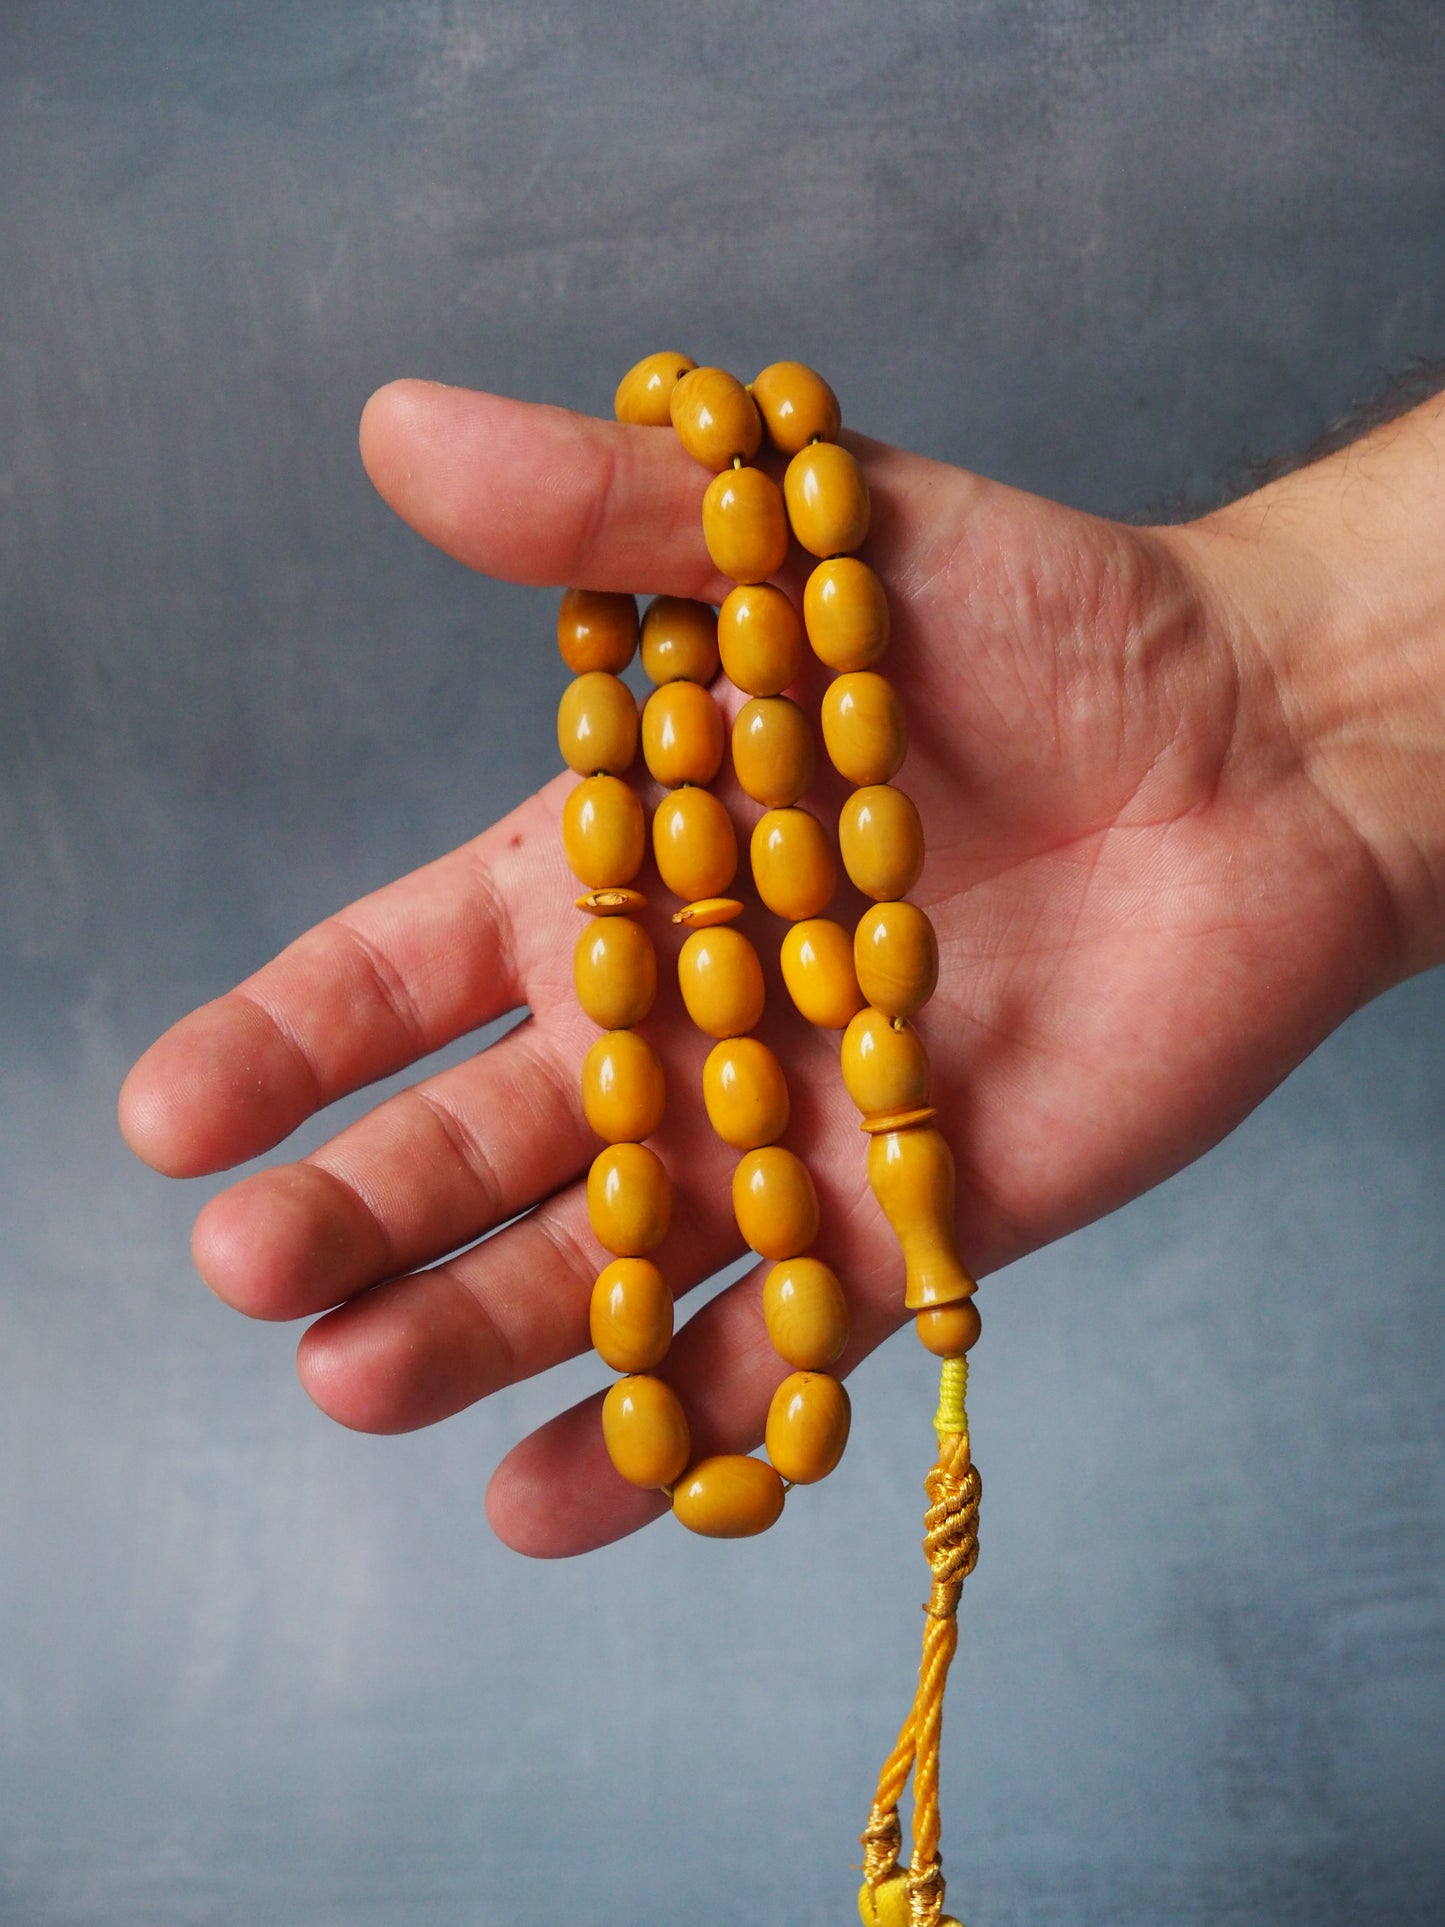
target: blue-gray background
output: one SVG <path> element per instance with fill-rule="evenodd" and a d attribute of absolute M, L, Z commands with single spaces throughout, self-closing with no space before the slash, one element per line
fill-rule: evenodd
<path fill-rule="evenodd" d="M 468 836 L 553 769 L 551 597 L 472 579 L 389 518 L 359 472 L 354 423 L 372 386 L 415 372 L 605 410 L 618 371 L 663 342 L 744 370 L 795 353 L 826 369 L 855 425 L 1087 506 L 1121 513 L 1204 494 L 1237 458 L 1303 444 L 1384 371 L 1445 348 L 1445 14 L 1434 0 L 999 0 L 683 5 L 3 0 L 0 10 L 0 1490 L 0 1919 L 9 1927 L 284 1921 L 298 1927 L 847 1922 L 870 1778 L 909 1691 L 922 1586 L 917 1520 L 929 1393 L 926 1360 L 901 1340 L 858 1373 L 854 1443 L 840 1473 L 763 1542 L 721 1550 L 664 1528 L 576 1563 L 530 1565 L 490 1539 L 479 1506 L 488 1469 L 526 1427 L 597 1379 L 585 1361 L 421 1436 L 375 1441 L 330 1426 L 296 1386 L 286 1331 L 248 1325 L 209 1300 L 187 1267 L 186 1232 L 207 1185 L 171 1186 L 128 1160 L 111 1122 L 121 1073 L 153 1034 L 333 907 Z M 1159 1193 L 992 1283 L 972 1410 L 989 1497 L 946 1744 L 946 1844 L 957 1906 L 973 1927 L 1023 1923 L 1438 1923 L 1445 1915 L 1445 1663 L 1442 1451 L 1445 987 L 1437 973 L 1362 1013 L 1222 1148 Z"/>

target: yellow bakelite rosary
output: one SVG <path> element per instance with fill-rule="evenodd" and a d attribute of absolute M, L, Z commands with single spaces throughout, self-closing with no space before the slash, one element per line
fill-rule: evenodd
<path fill-rule="evenodd" d="M 726 752 L 724 717 L 708 687 L 720 669 L 748 697 L 731 731 L 732 764 L 742 791 L 764 807 L 748 852 L 759 899 L 789 926 L 780 946 L 784 985 L 805 1020 L 842 1034 L 841 1075 L 868 1137 L 867 1178 L 903 1248 L 906 1298 L 924 1345 L 944 1361 L 923 1546 L 933 1574 L 917 1694 L 881 1776 L 864 1834 L 864 1927 L 949 1927 L 939 1851 L 938 1758 L 943 1690 L 957 1640 L 957 1599 L 977 1556 L 978 1473 L 971 1464 L 966 1411 L 967 1354 L 980 1332 L 973 1282 L 954 1249 L 954 1160 L 933 1119 L 926 1052 L 908 1021 L 933 995 L 939 963 L 930 919 L 906 898 L 924 864 L 921 824 L 911 799 L 891 782 L 906 756 L 907 724 L 895 691 L 875 667 L 889 646 L 889 608 L 881 580 L 855 553 L 867 535 L 871 503 L 859 463 L 836 441 L 841 419 L 833 390 L 801 363 L 774 363 L 746 388 L 727 373 L 666 352 L 640 361 L 619 384 L 614 411 L 621 422 L 674 429 L 688 453 L 715 475 L 703 499 L 703 534 L 713 564 L 736 584 L 715 615 L 709 604 L 660 596 L 639 625 L 643 669 L 656 686 L 641 712 L 620 678 L 640 641 L 632 596 L 568 590 L 558 618 L 559 647 L 575 678 L 561 700 L 557 734 L 566 763 L 582 778 L 563 806 L 566 860 L 586 888 L 573 974 L 583 1011 L 604 1029 L 582 1064 L 584 1113 L 605 1146 L 590 1168 L 586 1195 L 593 1234 L 611 1257 L 593 1287 L 590 1334 L 602 1359 L 621 1374 L 602 1406 L 606 1448 L 619 1474 L 637 1486 L 664 1490 L 682 1524 L 708 1537 L 746 1537 L 774 1524 L 790 1487 L 822 1480 L 841 1459 L 851 1422 L 847 1391 L 829 1372 L 849 1336 L 846 1296 L 831 1268 L 809 1253 L 820 1229 L 817 1196 L 805 1164 L 781 1143 L 790 1113 L 784 1068 L 753 1032 L 764 1012 L 764 976 L 754 944 L 731 925 L 745 906 L 727 893 L 739 866 L 736 833 L 726 808 L 710 788 Z M 763 1459 L 737 1453 L 694 1459 L 686 1415 L 673 1389 L 653 1374 L 672 1342 L 672 1292 L 649 1256 L 669 1228 L 670 1181 L 647 1140 L 663 1118 L 665 1079 L 652 1046 L 635 1030 L 655 1001 L 658 964 L 634 887 L 648 844 L 642 804 L 626 780 L 640 737 L 646 769 L 667 794 L 652 816 L 652 856 L 686 934 L 677 962 L 680 991 L 692 1023 L 716 1041 L 703 1069 L 703 1101 L 716 1134 L 739 1154 L 731 1194 L 741 1238 L 772 1265 L 762 1295 L 768 1336 L 791 1371 L 772 1397 Z M 837 843 L 848 878 L 871 901 L 852 935 L 824 915 L 838 885 L 833 839 L 801 802 L 817 761 L 810 722 L 785 692 L 800 676 L 808 647 L 835 674 L 821 703 L 822 738 L 831 763 L 855 788 L 839 817 Z M 798 609 L 769 579 L 783 567 L 791 535 L 816 560 Z M 913 1773 L 912 1857 L 902 1869 L 898 1800 Z M 766 439 L 787 464 L 782 489 L 752 460 Z"/>

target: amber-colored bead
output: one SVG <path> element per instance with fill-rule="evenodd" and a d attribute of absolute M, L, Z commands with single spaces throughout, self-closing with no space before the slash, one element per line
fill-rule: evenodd
<path fill-rule="evenodd" d="M 750 1151 L 775 1142 L 786 1129 L 791 1108 L 786 1078 L 773 1052 L 756 1038 L 740 1034 L 717 1044 L 707 1057 L 702 1074 L 703 1096 L 709 1119 L 717 1135 L 735 1150 Z"/>
<path fill-rule="evenodd" d="M 647 931 L 629 917 L 601 917 L 581 929 L 574 951 L 573 966 L 574 985 L 580 1006 L 592 1021 L 609 1030 L 623 1030 L 641 1021 L 651 1009 L 656 993 L 657 969 L 655 948 Z"/>
<path fill-rule="evenodd" d="M 852 937 L 839 925 L 829 919 L 814 918 L 795 923 L 784 937 L 781 947 L 781 966 L 785 984 L 796 1008 L 807 1021 L 823 1029 L 842 1030 L 864 1005 L 854 966 Z"/>
<path fill-rule="evenodd" d="M 643 1256 L 661 1242 L 669 1227 L 671 1202 L 669 1178 L 659 1158 L 648 1147 L 635 1143 L 616 1143 L 605 1148 L 591 1164 L 587 1181 L 587 1206 L 593 1233 L 605 1249 L 617 1256 Z"/>
<path fill-rule="evenodd" d="M 752 799 L 771 807 L 790 806 L 807 790 L 815 774 L 816 754 L 812 732 L 803 710 L 791 700 L 781 695 L 751 699 L 738 714 L 732 728 L 732 761 L 739 784 Z"/>
<path fill-rule="evenodd" d="M 856 786 L 887 783 L 902 765 L 907 750 L 907 726 L 903 708 L 889 680 L 873 671 L 860 671 L 837 676 L 824 693 L 821 705 L 821 726 L 828 755 L 837 771 Z"/>
<path fill-rule="evenodd" d="M 636 702 L 630 690 L 616 676 L 596 670 L 574 678 L 559 701 L 557 732 L 559 747 L 567 766 L 582 775 L 604 772 L 620 775 L 629 767 L 637 751 L 638 725 Z"/>
<path fill-rule="evenodd" d="M 817 557 L 843 557 L 859 547 L 867 535 L 870 517 L 870 495 L 859 464 L 849 451 L 830 441 L 806 447 L 792 458 L 784 476 L 784 494 L 789 524 L 801 546 Z"/>
<path fill-rule="evenodd" d="M 916 1329 L 921 1342 L 927 1350 L 940 1357 L 961 1356 L 969 1351 L 981 1335 L 981 1318 L 973 1299 L 967 1298 L 921 1311 L 916 1316 Z"/>
<path fill-rule="evenodd" d="M 719 1039 L 738 1037 L 753 1029 L 762 1015 L 765 993 L 762 971 L 756 950 L 745 935 L 728 925 L 693 931 L 684 942 L 678 956 L 678 979 L 683 1001 L 694 1024 L 706 1034 Z"/>
<path fill-rule="evenodd" d="M 718 671 L 717 620 L 712 606 L 705 602 L 670 596 L 659 596 L 650 604 L 641 621 L 641 662 L 648 679 L 659 686 L 679 680 L 708 684 Z"/>
<path fill-rule="evenodd" d="M 839 817 L 839 846 L 844 867 L 851 881 L 864 894 L 882 902 L 903 898 L 918 880 L 924 861 L 923 829 L 914 803 L 903 791 L 884 783 L 857 789 L 844 805 Z"/>
<path fill-rule="evenodd" d="M 640 869 L 645 851 L 646 835 L 641 805 L 629 785 L 616 776 L 605 774 L 585 777 L 565 799 L 562 817 L 562 838 L 567 861 L 580 880 L 594 890 L 628 884 Z"/>
<path fill-rule="evenodd" d="M 603 1269 L 594 1284 L 589 1309 L 591 1343 L 608 1367 L 621 1372 L 646 1372 L 661 1362 L 670 1347 L 674 1320 L 673 1298 L 658 1267 L 646 1258 L 616 1258 Z"/>
<path fill-rule="evenodd" d="M 936 936 L 927 915 L 908 901 L 877 903 L 860 917 L 854 939 L 855 966 L 861 990 L 869 1003 L 889 1017 L 908 1017 L 927 1004 L 936 986 L 939 964 Z"/>
<path fill-rule="evenodd" d="M 673 390 L 680 377 L 696 368 L 697 364 L 685 355 L 663 351 L 645 357 L 628 370 L 619 384 L 614 399 L 614 417 L 620 422 L 653 427 L 665 427 L 671 424 L 670 401 Z"/>
<path fill-rule="evenodd" d="M 763 1310 L 770 1340 L 776 1352 L 796 1369 L 817 1370 L 830 1366 L 844 1350 L 851 1325 L 845 1297 L 834 1271 L 820 1260 L 804 1256 L 781 1262 L 770 1271 L 763 1286 Z"/>
<path fill-rule="evenodd" d="M 827 382 L 807 365 L 792 361 L 773 363 L 758 374 L 751 385 L 752 395 L 772 444 L 782 455 L 793 456 L 814 440 L 834 441 L 841 425 L 841 413 L 837 397 Z"/>
<path fill-rule="evenodd" d="M 818 1236 L 819 1208 L 811 1176 L 797 1155 L 775 1144 L 746 1153 L 737 1166 L 732 1180 L 732 1197 L 737 1225 L 748 1245 L 762 1256 L 777 1261 L 802 1255 Z"/>
<path fill-rule="evenodd" d="M 642 714 L 641 733 L 645 764 L 655 780 L 667 788 L 710 782 L 720 769 L 724 751 L 724 719 L 717 703 L 706 688 L 692 681 L 678 680 L 656 689 L 648 699 Z"/>
<path fill-rule="evenodd" d="M 827 1476 L 837 1465 L 846 1446 L 851 1420 L 850 1399 L 841 1382 L 825 1373 L 800 1371 L 788 1376 L 773 1395 L 766 1424 L 765 1443 L 769 1458 L 781 1477 L 792 1484 L 812 1484 Z"/>
<path fill-rule="evenodd" d="M 608 1143 L 638 1142 L 652 1134 L 660 1124 L 665 1106 L 665 1082 L 661 1064 L 648 1041 L 629 1028 L 609 1031 L 593 1043 L 584 1059 L 581 1082 L 584 1111 L 591 1129 Z"/>
<path fill-rule="evenodd" d="M 737 379 L 720 368 L 698 367 L 677 382 L 670 396 L 670 418 L 681 442 L 692 458 L 715 472 L 729 467 L 737 456 L 747 462 L 761 445 L 762 421 L 751 396 Z"/>
<path fill-rule="evenodd" d="M 574 900 L 575 908 L 599 919 L 627 916 L 642 912 L 646 907 L 647 900 L 644 894 L 632 888 L 618 886 L 588 891 Z"/>
<path fill-rule="evenodd" d="M 672 793 L 659 804 L 653 817 L 653 847 L 655 860 L 664 884 L 673 894 L 690 901 L 722 895 L 737 869 L 737 843 L 732 821 L 723 803 L 709 790 L 689 786 Z"/>
<path fill-rule="evenodd" d="M 896 1026 L 881 1010 L 870 1008 L 860 1011 L 849 1024 L 842 1041 L 841 1070 L 844 1085 L 856 1106 L 866 1116 L 906 1111 L 927 1105 L 930 1093 L 930 1070 L 926 1052 L 916 1032 L 907 1025 Z"/>
<path fill-rule="evenodd" d="M 870 1186 L 900 1242 L 906 1267 L 905 1304 L 914 1311 L 937 1304 L 946 1304 L 972 1295 L 976 1284 L 959 1259 L 954 1240 L 955 1173 L 952 1153 L 939 1131 L 925 1127 L 872 1137 L 868 1146 L 867 1169 Z"/>
<path fill-rule="evenodd" d="M 627 1482 L 646 1489 L 670 1486 L 684 1472 L 690 1452 L 690 1435 L 684 1410 L 674 1391 L 659 1379 L 639 1374 L 621 1379 L 610 1388 L 602 1404 L 603 1439 L 614 1467 Z"/>
<path fill-rule="evenodd" d="M 875 1889 L 865 1882 L 858 1893 L 858 1904 L 861 1927 L 910 1927 L 914 1917 L 909 1895 L 909 1874 L 905 1871 L 899 1871 L 881 1881 Z M 936 1927 L 961 1927 L 961 1923 L 952 1915 L 941 1915 Z"/>
<path fill-rule="evenodd" d="M 796 807 L 766 811 L 753 829 L 749 854 L 755 886 L 764 904 L 777 915 L 793 920 L 815 917 L 827 906 L 837 887 L 837 867 L 833 850 L 822 824 L 806 810 Z"/>
<path fill-rule="evenodd" d="M 745 906 L 740 900 L 730 897 L 701 898 L 682 906 L 672 914 L 672 922 L 690 929 L 711 927 L 733 921 L 743 913 Z"/>
<path fill-rule="evenodd" d="M 780 589 L 763 583 L 735 587 L 724 600 L 718 614 L 718 642 L 723 671 L 737 687 L 752 696 L 775 696 L 798 677 L 807 655 L 801 619 L 792 601 Z"/>
<path fill-rule="evenodd" d="M 804 588 L 803 611 L 806 634 L 816 656 L 835 672 L 854 672 L 869 668 L 887 652 L 891 631 L 889 610 L 882 584 L 872 569 L 855 557 L 844 556 L 822 562 L 809 576 Z"/>
<path fill-rule="evenodd" d="M 714 566 L 723 575 L 740 583 L 760 584 L 780 569 L 788 552 L 788 524 L 782 496 L 775 483 L 759 468 L 724 469 L 709 485 L 703 498 L 702 523 L 705 543 Z"/>
<path fill-rule="evenodd" d="M 564 592 L 559 609 L 557 626 L 558 646 L 567 667 L 578 675 L 599 671 L 619 674 L 630 662 L 638 642 L 638 618 L 635 600 L 630 594 L 570 589 Z"/>
<path fill-rule="evenodd" d="M 738 1538 L 756 1535 L 774 1525 L 783 1510 L 785 1491 L 778 1473 L 765 1461 L 741 1455 L 727 1454 L 700 1460 L 675 1487 L 672 1509 L 679 1522 L 696 1534 L 717 1538 Z"/>

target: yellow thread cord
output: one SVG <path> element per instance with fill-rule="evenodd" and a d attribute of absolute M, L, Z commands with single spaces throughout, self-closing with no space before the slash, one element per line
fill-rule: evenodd
<path fill-rule="evenodd" d="M 966 1410 L 967 1358 L 960 1356 L 943 1360 L 936 1426 L 939 1438 L 939 1458 L 924 1483 L 928 1498 L 923 1546 L 934 1579 L 926 1613 L 918 1688 L 896 1743 L 883 1767 L 863 1836 L 865 1881 L 875 1890 L 897 1870 L 902 1842 L 897 1807 L 911 1770 L 913 1777 L 912 1851 L 908 1873 L 910 1927 L 938 1927 L 943 1915 L 945 1885 L 939 1853 L 940 1827 L 938 1788 L 943 1696 L 958 1637 L 956 1614 L 963 1583 L 978 1561 L 977 1527 L 981 1482 L 971 1460 Z"/>

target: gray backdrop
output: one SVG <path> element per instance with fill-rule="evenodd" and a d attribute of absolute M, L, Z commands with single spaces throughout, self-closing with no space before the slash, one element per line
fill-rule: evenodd
<path fill-rule="evenodd" d="M 576 1563 L 531 1565 L 491 1541 L 479 1511 L 486 1473 L 522 1430 L 599 1379 L 587 1361 L 413 1438 L 363 1439 L 324 1421 L 294 1382 L 289 1335 L 221 1310 L 188 1270 L 186 1231 L 208 1185 L 170 1186 L 127 1158 L 111 1121 L 122 1070 L 155 1033 L 332 908 L 469 835 L 553 770 L 551 597 L 472 579 L 389 518 L 359 471 L 354 424 L 373 385 L 416 372 L 606 411 L 617 372 L 659 342 L 743 369 L 794 353 L 826 369 L 855 425 L 1086 506 L 1123 512 L 1204 494 L 1237 458 L 1304 443 L 1381 372 L 1445 347 L 1445 14 L 1434 0 L 943 0 L 795 5 L 170 0 L 0 3 L 0 957 L 4 965 L 0 1279 L 0 1920 L 23 1927 L 176 1923 L 842 1923 L 852 1918 L 856 1832 L 915 1663 L 928 1361 L 901 1339 L 857 1374 L 855 1440 L 841 1471 L 768 1539 L 721 1551 L 664 1527 Z M 1133 1208 L 992 1281 L 972 1411 L 989 1497 L 946 1748 L 945 1850 L 969 1923 L 1438 1923 L 1445 1915 L 1441 1432 L 1445 983 L 1433 975 L 1360 1015 L 1212 1157 Z"/>

